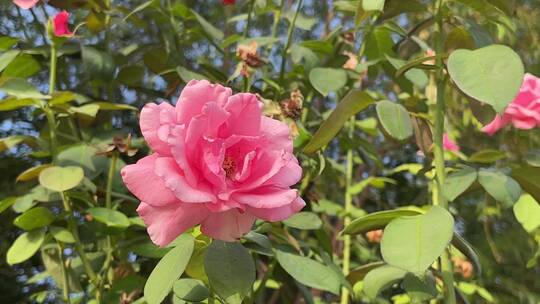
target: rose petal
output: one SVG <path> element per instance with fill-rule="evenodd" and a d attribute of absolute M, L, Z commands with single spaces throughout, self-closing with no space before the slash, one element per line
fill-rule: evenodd
<path fill-rule="evenodd" d="M 193 118 L 201 113 L 204 105 L 209 102 L 214 102 L 221 106 L 225 105 L 227 99 L 232 95 L 232 89 L 224 87 L 218 84 L 212 84 L 205 80 L 191 80 L 183 90 L 176 104 L 177 120 L 181 123 L 188 123 Z"/>
<path fill-rule="evenodd" d="M 201 224 L 201 231 L 206 235 L 215 239 L 231 242 L 235 241 L 251 230 L 252 227 L 255 220 L 255 217 L 247 213 L 241 213 L 235 209 L 233 209 L 219 213 L 211 213 Z"/>
<path fill-rule="evenodd" d="M 297 198 L 298 194 L 298 190 L 294 189 L 273 187 L 269 186 L 259 188 L 248 193 L 235 193 L 230 196 L 232 200 L 244 205 L 249 206 L 256 208 L 274 208 L 283 206 L 290 203 Z"/>
<path fill-rule="evenodd" d="M 178 199 L 171 190 L 167 188 L 163 179 L 155 174 L 155 168 L 156 160 L 159 158 L 157 154 L 154 154 L 143 158 L 135 164 L 125 166 L 121 171 L 122 178 L 127 188 L 142 201 L 154 206 L 161 206 L 178 202 Z"/>
<path fill-rule="evenodd" d="M 199 183 L 192 187 L 185 178 L 182 171 L 178 166 L 174 159 L 170 157 L 159 157 L 155 163 L 155 173 L 165 181 L 165 185 L 172 191 L 179 200 L 186 203 L 199 203 L 216 201 L 216 197 L 212 192 L 210 187 L 204 183 Z"/>
<path fill-rule="evenodd" d="M 29 9 L 35 6 L 39 1 L 40 0 L 14 0 L 13 2 L 18 6 L 23 9 Z"/>
<path fill-rule="evenodd" d="M 154 243 L 162 247 L 166 246 L 177 237 L 188 229 L 198 224 L 208 216 L 208 210 L 201 204 L 192 204 L 178 203 L 161 206 L 155 206 L 142 202 L 136 210 L 148 228 L 147 229 L 151 239 Z"/>
<path fill-rule="evenodd" d="M 174 107 L 167 103 L 156 104 L 154 103 L 149 103 L 144 106 L 140 115 L 140 125 L 142 134 L 152 150 L 164 155 L 170 155 L 170 145 L 162 139 L 166 139 L 166 134 L 158 134 L 161 133 L 168 133 L 170 127 L 175 121 L 175 116 Z"/>
<path fill-rule="evenodd" d="M 298 160 L 294 157 L 292 155 L 290 161 L 284 166 L 273 176 L 264 183 L 263 186 L 274 185 L 284 187 L 289 187 L 294 185 L 298 183 L 302 176 L 302 167 L 298 164 Z"/>
<path fill-rule="evenodd" d="M 227 130 L 220 136 L 228 137 L 234 134 L 236 135 L 255 136 L 259 135 L 259 130 L 261 126 L 262 110 L 261 111 L 262 105 L 254 94 L 246 93 L 243 93 L 234 95 L 228 99 L 224 109 L 231 114 L 227 122 Z"/>
<path fill-rule="evenodd" d="M 501 117 L 498 115 L 496 115 L 492 122 L 482 128 L 482 131 L 490 136 L 493 136 L 495 133 L 506 125 L 503 121 Z"/>
<path fill-rule="evenodd" d="M 286 219 L 298 212 L 306 205 L 302 198 L 299 197 L 291 203 L 280 207 L 274 208 L 255 208 L 248 206 L 246 208 L 246 212 L 251 214 L 261 219 L 272 222 L 281 221 Z"/>
<path fill-rule="evenodd" d="M 270 118 L 263 116 L 261 120 L 261 135 L 266 142 L 265 143 L 267 149 L 281 150 L 285 150 L 287 152 L 292 153 L 293 149 L 293 144 L 288 125 L 280 121 Z"/>

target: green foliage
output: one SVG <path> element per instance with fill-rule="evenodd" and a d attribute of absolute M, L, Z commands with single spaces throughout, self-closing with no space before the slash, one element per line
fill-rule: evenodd
<path fill-rule="evenodd" d="M 244 298 L 248 295 L 255 280 L 255 266 L 252 258 L 247 250 L 241 244 L 224 242 L 215 240 L 209 247 L 205 255 L 204 266 L 211 288 L 228 303 L 236 303 L 240 304 Z"/>
<path fill-rule="evenodd" d="M 509 47 L 501 45 L 493 45 L 475 50 L 459 50 L 452 52 L 448 60 L 448 71 L 453 80 L 462 92 L 477 100 L 491 105 L 497 112 L 502 113 L 508 104 L 510 104 L 519 91 L 524 72 L 524 68 L 521 60 L 517 54 Z"/>
<path fill-rule="evenodd" d="M 194 240 L 192 236 L 188 234 L 182 234 L 174 243 L 174 248 L 169 251 L 158 263 L 148 278 L 144 287 L 144 296 L 146 301 L 150 304 L 161 303 L 170 292 L 175 283 L 184 271 L 190 259 L 194 246 Z"/>
<path fill-rule="evenodd" d="M 408 271 L 417 274 L 423 273 L 442 253 L 448 245 L 452 238 L 454 226 L 454 221 L 450 213 L 441 207 L 433 206 L 427 213 L 420 215 L 396 218 L 389 223 L 384 230 L 384 234 L 381 243 L 381 252 L 384 259 L 388 264 Z"/>

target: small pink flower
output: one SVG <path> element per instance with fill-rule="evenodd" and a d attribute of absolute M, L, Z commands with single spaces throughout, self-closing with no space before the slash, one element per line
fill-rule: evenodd
<path fill-rule="evenodd" d="M 540 79 L 531 74 L 526 73 L 519 93 L 511 104 L 507 107 L 503 116 L 497 115 L 492 122 L 482 128 L 482 131 L 490 135 L 491 136 L 504 127 L 509 124 L 512 124 L 515 128 L 528 130 L 540 126 Z"/>
<path fill-rule="evenodd" d="M 460 147 L 451 139 L 449 137 L 447 133 L 446 132 L 443 136 L 443 146 L 446 151 L 449 151 L 456 152 L 460 151 Z"/>
<path fill-rule="evenodd" d="M 13 0 L 13 3 L 20 7 L 20 8 L 25 9 L 29 9 L 35 6 L 39 0 Z"/>
<path fill-rule="evenodd" d="M 297 190 L 289 188 L 300 180 L 303 171 L 293 153 L 293 147 L 288 126 L 284 123 L 262 115 L 262 105 L 254 94 L 242 93 L 233 95 L 231 89 L 204 80 L 198 81 L 192 80 L 185 86 L 175 107 L 167 103 L 148 104 L 141 110 L 140 123 L 142 133 L 154 153 L 140 160 L 136 164 L 126 166 L 122 171 L 123 180 L 129 190 L 141 200 L 137 211 L 147 225 L 149 234 L 153 242 L 161 246 L 165 246 L 186 230 L 200 223 L 203 233 L 213 238 L 232 242 L 249 231 L 257 218 L 269 221 L 282 221 L 306 206 Z"/>
<path fill-rule="evenodd" d="M 69 17 L 69 13 L 66 11 L 62 11 L 55 16 L 53 20 L 53 27 L 55 36 L 60 37 L 69 37 L 73 36 L 73 34 L 69 29 L 68 25 Z"/>

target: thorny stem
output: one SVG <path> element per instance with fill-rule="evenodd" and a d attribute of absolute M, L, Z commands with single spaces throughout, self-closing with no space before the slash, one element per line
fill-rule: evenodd
<path fill-rule="evenodd" d="M 436 183 L 438 194 L 437 200 L 432 203 L 439 205 L 444 208 L 448 208 L 448 202 L 443 194 L 442 187 L 445 181 L 446 175 L 443 142 L 445 111 L 445 83 L 444 64 L 442 55 L 436 58 L 436 64 L 438 68 L 436 75 L 437 87 L 437 95 L 435 117 L 435 128 L 433 136 L 434 146 L 434 160 L 436 175 Z M 450 304 L 456 304 L 453 273 L 453 267 L 449 251 L 446 249 L 441 258 L 441 265 L 442 277 L 444 284 L 444 289 L 445 303 Z M 444 35 L 442 9 L 444 0 L 438 0 L 436 10 L 436 19 L 437 33 L 435 41 L 435 50 L 436 54 L 444 54 Z"/>

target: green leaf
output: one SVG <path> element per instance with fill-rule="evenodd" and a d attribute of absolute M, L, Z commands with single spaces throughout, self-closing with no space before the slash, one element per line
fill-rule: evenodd
<path fill-rule="evenodd" d="M 204 262 L 205 270 L 209 280 L 210 285 L 214 291 L 228 303 L 234 304 L 236 303 L 240 304 L 244 298 L 248 295 L 255 280 L 256 273 L 254 262 L 248 251 L 240 243 L 230 243 L 217 240 L 214 240 L 207 250 Z"/>
<path fill-rule="evenodd" d="M 283 221 L 283 223 L 287 226 L 294 228 L 306 230 L 315 230 L 319 229 L 322 225 L 322 221 L 315 213 L 311 212 L 300 212 Z"/>
<path fill-rule="evenodd" d="M 13 224 L 18 227 L 27 231 L 46 226 L 50 224 L 54 221 L 55 217 L 51 211 L 44 207 L 37 207 L 28 210 L 14 219 Z"/>
<path fill-rule="evenodd" d="M 17 97 L 19 99 L 44 99 L 50 97 L 40 93 L 35 87 L 30 84 L 25 80 L 20 78 L 8 78 L 0 81 L 0 91 L 2 91 L 9 95 Z"/>
<path fill-rule="evenodd" d="M 219 41 L 223 40 L 224 36 L 224 33 L 209 22 L 203 17 L 197 13 L 193 10 L 191 10 L 192 13 L 195 17 L 207 35 L 214 40 Z"/>
<path fill-rule="evenodd" d="M 362 281 L 369 272 L 374 269 L 383 266 L 387 264 L 379 260 L 379 262 L 374 262 L 363 265 L 351 270 L 347 276 L 347 280 L 353 285 L 358 282 Z"/>
<path fill-rule="evenodd" d="M 435 285 L 435 280 L 431 277 L 425 275 L 421 278 L 411 273 L 407 273 L 403 280 L 403 287 L 407 292 L 412 299 L 413 299 L 413 303 L 422 303 L 422 301 L 427 301 L 437 296 L 437 289 Z"/>
<path fill-rule="evenodd" d="M 342 88 L 346 85 L 347 81 L 347 75 L 346 71 L 342 69 L 330 68 L 315 68 L 310 71 L 309 76 L 310 82 L 316 90 L 324 96 L 327 96 L 331 92 L 335 92 Z"/>
<path fill-rule="evenodd" d="M 181 79 L 186 83 L 192 80 L 205 80 L 209 79 L 207 77 L 203 75 L 189 70 L 181 66 L 176 67 L 176 71 Z"/>
<path fill-rule="evenodd" d="M 129 65 L 131 66 L 126 66 L 122 68 L 119 72 L 117 76 L 118 81 L 119 81 L 124 84 L 130 86 L 136 86 L 140 85 L 143 79 L 145 74 L 145 70 L 144 67 L 137 65 Z"/>
<path fill-rule="evenodd" d="M 3 36 L 1 37 L 0 38 L 0 49 L 1 51 L 5 51 L 12 47 L 14 45 L 19 41 L 19 38 L 16 38 L 7 36 Z"/>
<path fill-rule="evenodd" d="M 492 170 L 484 169 L 480 169 L 478 179 L 479 182 L 488 193 L 496 200 L 502 203 L 505 208 L 509 208 L 520 198 L 521 194 L 521 188 L 519 184 L 513 179 L 505 174 L 501 172 Z"/>
<path fill-rule="evenodd" d="M 524 67 L 519 55 L 514 52 L 511 48 L 503 45 L 491 45 L 475 50 L 466 50 L 462 49 L 452 52 L 448 60 L 447 66 L 450 76 L 459 89 L 464 93 L 472 98 L 484 103 L 491 105 L 497 112 L 503 113 L 507 105 L 512 102 L 515 97 L 518 93 L 521 85 L 524 73 Z"/>
<path fill-rule="evenodd" d="M 76 94 L 72 92 L 68 91 L 57 91 L 52 94 L 51 98 L 48 103 L 51 105 L 55 105 L 64 104 L 72 101 L 76 99 Z"/>
<path fill-rule="evenodd" d="M 21 52 L 18 50 L 10 50 L 5 52 L 0 55 L 0 72 L 4 70 L 19 54 Z"/>
<path fill-rule="evenodd" d="M 37 60 L 33 56 L 26 54 L 22 54 L 18 56 L 7 66 L 2 74 L 3 77 L 12 77 L 27 78 L 37 73 L 41 70 L 41 66 Z"/>
<path fill-rule="evenodd" d="M 512 177 L 518 181 L 523 190 L 529 194 L 534 197 L 537 202 L 540 202 L 540 185 L 538 182 L 538 176 L 540 176 L 540 167 L 519 167 L 512 170 Z"/>
<path fill-rule="evenodd" d="M 4 138 L 0 138 L 0 152 L 4 151 L 5 150 L 13 148 L 15 146 L 23 143 L 33 147 L 37 146 L 37 140 L 35 137 L 22 135 L 13 135 L 15 136 L 11 136 Z"/>
<path fill-rule="evenodd" d="M 381 243 L 381 252 L 384 259 L 390 265 L 418 274 L 423 273 L 443 252 L 451 240 L 453 235 L 454 221 L 453 216 L 445 209 L 434 205 L 426 214 L 414 216 L 407 216 L 394 219 L 386 226 Z"/>
<path fill-rule="evenodd" d="M 383 27 L 378 27 L 372 31 L 367 34 L 365 42 L 365 53 L 369 61 L 385 58 L 385 55 L 389 55 L 393 56 L 393 49 L 394 43 L 392 39 L 391 34 L 389 30 Z"/>
<path fill-rule="evenodd" d="M 57 240 L 64 243 L 75 243 L 76 240 L 71 232 L 65 228 L 61 227 L 54 226 L 50 226 L 49 229 L 50 232 L 56 240 Z"/>
<path fill-rule="evenodd" d="M 42 186 L 48 189 L 59 192 L 65 191 L 74 188 L 80 184 L 84 177 L 84 173 L 83 169 L 79 167 L 73 166 L 61 167 L 55 166 L 44 169 L 39 176 L 39 181 Z"/>
<path fill-rule="evenodd" d="M 402 269 L 388 265 L 383 265 L 385 266 L 378 267 L 372 270 L 365 276 L 364 281 L 363 290 L 366 296 L 371 299 L 375 299 L 380 292 L 385 289 L 391 286 L 395 283 L 401 280 L 405 276 L 407 272 Z"/>
<path fill-rule="evenodd" d="M 413 208 L 407 209 L 399 209 L 383 211 L 375 212 L 353 220 L 348 226 L 347 225 L 341 233 L 350 235 L 361 234 L 365 233 L 369 231 L 381 229 L 383 228 L 394 219 L 405 216 L 412 216 L 419 215 L 424 213 L 424 211 L 418 208 Z"/>
<path fill-rule="evenodd" d="M 306 153 L 313 153 L 329 143 L 336 135 L 349 118 L 359 112 L 365 109 L 374 102 L 373 98 L 365 92 L 354 90 L 346 95 L 330 115 L 326 121 L 324 121 L 310 141 L 303 150 Z"/>
<path fill-rule="evenodd" d="M 407 70 L 404 74 L 405 77 L 414 84 L 420 88 L 424 88 L 427 86 L 428 82 L 428 77 L 425 72 L 419 69 L 412 68 L 412 69 Z M 406 61 L 388 56 L 387 54 L 386 57 L 390 63 L 395 69 L 399 71 L 399 69 L 403 67 L 406 63 Z"/>
<path fill-rule="evenodd" d="M 100 111 L 111 111 L 122 110 L 135 111 L 139 111 L 136 107 L 125 104 L 116 103 L 108 102 L 93 102 L 92 105 L 96 105 L 98 106 Z"/>
<path fill-rule="evenodd" d="M 445 181 L 443 188 L 443 194 L 449 201 L 453 201 L 473 184 L 476 180 L 478 175 L 476 170 L 469 167 L 467 167 L 460 170 L 449 175 Z"/>
<path fill-rule="evenodd" d="M 46 229 L 42 228 L 23 233 L 19 236 L 7 251 L 7 264 L 12 265 L 17 264 L 25 261 L 32 257 L 40 248 L 45 238 L 45 230 Z"/>
<path fill-rule="evenodd" d="M 7 209 L 17 202 L 18 198 L 16 197 L 8 197 L 1 200 L 0 201 L 0 213 L 4 212 Z"/>
<path fill-rule="evenodd" d="M 278 249 L 276 252 L 276 258 L 283 269 L 297 281 L 307 286 L 318 289 L 328 291 L 337 295 L 340 290 L 340 279 L 331 268 L 323 264 L 308 258 L 294 254 Z"/>
<path fill-rule="evenodd" d="M 113 228 L 125 228 L 129 227 L 131 223 L 126 215 L 118 211 L 106 208 L 97 207 L 95 208 L 91 208 L 87 210 L 90 215 L 92 215 L 95 220 Z"/>
<path fill-rule="evenodd" d="M 148 241 L 141 244 L 139 244 L 129 247 L 129 250 L 136 254 L 140 256 L 152 258 L 161 258 L 167 253 L 170 251 L 170 248 L 163 248 L 159 247 L 152 243 L 153 242 Z"/>
<path fill-rule="evenodd" d="M 115 64 L 114 59 L 109 53 L 106 53 L 89 46 L 82 46 L 81 49 L 82 59 L 84 67 L 84 71 L 89 74 L 92 78 L 96 78 L 101 79 L 104 81 L 109 81 L 114 79 L 114 75 L 116 68 Z"/>
<path fill-rule="evenodd" d="M 540 225 L 540 205 L 532 196 L 528 194 L 523 194 L 513 207 L 513 211 L 516 218 L 522 225 L 525 230 L 530 233 L 534 232 Z"/>
<path fill-rule="evenodd" d="M 381 11 L 382 13 L 385 4 L 385 0 L 362 0 L 362 5 L 364 10 L 367 11 Z"/>
<path fill-rule="evenodd" d="M 506 153 L 502 151 L 498 150 L 494 150 L 488 149 L 487 150 L 483 150 L 475 153 L 468 159 L 469 162 L 482 163 L 492 163 L 502 159 L 506 158 Z"/>
<path fill-rule="evenodd" d="M 39 104 L 37 100 L 25 98 L 26 99 L 19 99 L 14 97 L 10 97 L 0 101 L 0 111 L 10 111 L 29 106 L 36 106 Z"/>
<path fill-rule="evenodd" d="M 173 291 L 175 296 L 185 301 L 192 302 L 201 302 L 207 298 L 210 293 L 208 289 L 202 281 L 193 279 L 180 279 L 174 283 L 173 287 Z"/>
<path fill-rule="evenodd" d="M 90 117 L 95 118 L 100 108 L 98 105 L 92 104 L 86 104 L 79 107 L 77 107 L 73 106 L 69 108 L 72 112 L 86 116 Z"/>
<path fill-rule="evenodd" d="M 176 246 L 167 253 L 158 263 L 150 275 L 144 287 L 144 299 L 150 304 L 158 304 L 162 302 L 171 290 L 174 284 L 183 273 L 192 255 L 194 247 L 194 238 L 189 234 L 184 234 L 175 240 Z"/>
<path fill-rule="evenodd" d="M 244 246 L 253 251 L 263 255 L 272 256 L 274 255 L 272 248 L 272 245 L 268 237 L 262 234 L 257 233 L 253 231 L 249 231 L 243 238 L 249 242 L 244 243 Z"/>
<path fill-rule="evenodd" d="M 378 117 L 382 125 L 387 133 L 391 136 L 399 140 L 403 140 L 411 136 L 413 133 L 412 123 L 409 114 L 405 108 L 401 105 L 387 100 L 382 101 L 377 103 L 376 109 Z"/>

